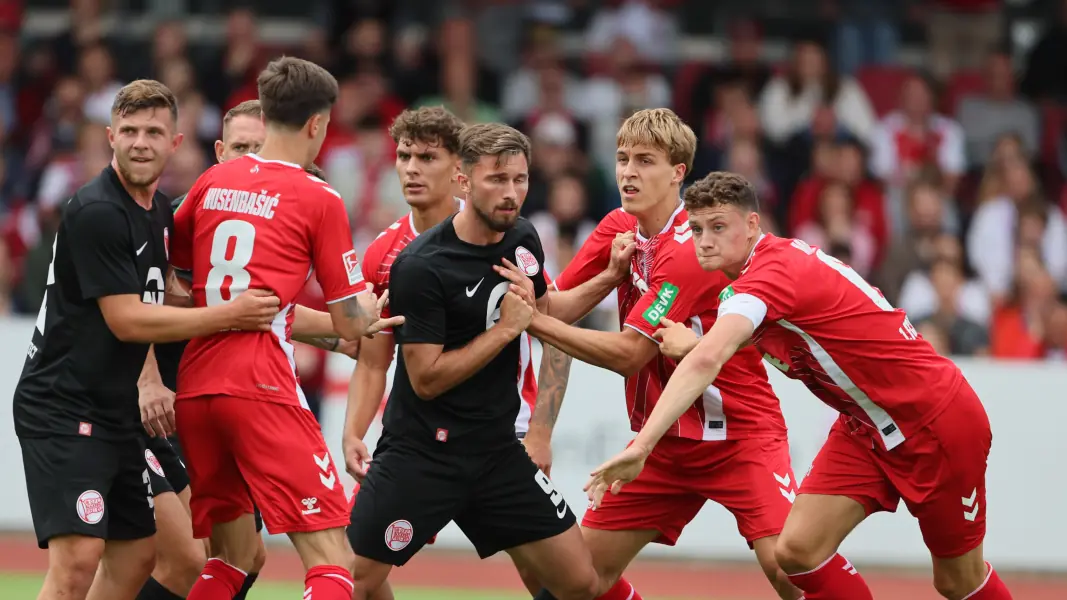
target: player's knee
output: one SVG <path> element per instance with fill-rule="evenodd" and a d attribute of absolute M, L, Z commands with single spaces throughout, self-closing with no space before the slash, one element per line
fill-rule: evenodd
<path fill-rule="evenodd" d="M 787 573 L 802 573 L 817 568 L 828 556 L 818 540 L 783 533 L 779 536 L 775 546 L 774 556 L 776 564 Z"/>
<path fill-rule="evenodd" d="M 563 581 L 553 587 L 550 591 L 559 600 L 592 600 L 597 597 L 603 592 L 600 578 L 591 566 L 589 568 L 574 572 Z"/>
<path fill-rule="evenodd" d="M 197 540 L 190 539 L 187 543 L 181 544 L 160 553 L 156 571 L 156 579 L 167 588 L 182 595 L 187 595 L 202 571 L 207 559 L 204 545 Z"/>
<path fill-rule="evenodd" d="M 250 573 L 260 573 L 265 565 L 267 558 L 267 554 L 264 542 L 260 539 L 253 562 Z"/>
<path fill-rule="evenodd" d="M 84 595 L 90 587 L 99 567 L 104 549 L 104 540 L 77 536 L 55 539 L 49 544 L 49 571 L 47 576 L 56 587 L 76 597 Z"/>

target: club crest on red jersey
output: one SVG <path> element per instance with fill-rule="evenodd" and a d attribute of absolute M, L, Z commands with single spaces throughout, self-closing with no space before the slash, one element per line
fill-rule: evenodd
<path fill-rule="evenodd" d="M 539 271 L 540 267 L 536 258 L 533 254 L 523 246 L 519 246 L 516 250 L 515 256 L 516 260 L 516 265 L 528 276 L 535 276 Z"/>

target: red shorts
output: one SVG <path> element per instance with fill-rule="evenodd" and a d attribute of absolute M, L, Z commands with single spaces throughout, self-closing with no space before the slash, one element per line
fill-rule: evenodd
<path fill-rule="evenodd" d="M 718 441 L 700 441 L 664 436 L 649 456 L 640 475 L 616 495 L 606 494 L 599 509 L 585 511 L 581 526 L 601 530 L 657 530 L 661 535 L 654 541 L 673 546 L 685 526 L 696 516 L 708 499 L 726 507 L 737 519 L 739 533 L 750 543 L 758 539 L 779 534 L 795 497 L 795 478 L 791 468 L 787 440 L 753 439 Z"/>
<path fill-rule="evenodd" d="M 349 508 L 350 512 L 354 509 L 356 502 L 356 497 L 358 494 L 361 485 L 357 482 L 353 490 L 353 494 L 350 500 Z M 431 537 L 427 543 L 429 545 L 435 543 L 436 538 L 436 534 Z"/>
<path fill-rule="evenodd" d="M 196 538 L 209 538 L 213 525 L 232 521 L 259 508 L 269 533 L 309 532 L 347 526 L 349 522 L 349 506 L 339 477 L 317 422 L 311 412 L 301 407 L 227 396 L 203 396 L 178 400 L 176 407 L 177 425 L 190 479 L 193 529 Z"/>
<path fill-rule="evenodd" d="M 985 475 L 992 434 L 984 407 L 972 388 L 964 380 L 954 401 L 927 427 L 910 435 L 903 443 L 889 452 L 875 443 L 866 427 L 850 434 L 850 427 L 844 418 L 836 422 L 803 483 L 800 493 L 847 496 L 861 503 L 869 514 L 880 511 L 895 512 L 902 498 L 911 513 L 918 519 L 925 543 L 935 557 L 952 558 L 968 553 L 982 542 L 986 530 Z"/>

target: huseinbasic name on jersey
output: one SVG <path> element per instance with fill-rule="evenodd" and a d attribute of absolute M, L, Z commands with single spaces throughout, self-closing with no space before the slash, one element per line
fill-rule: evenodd
<path fill-rule="evenodd" d="M 210 188 L 204 196 L 203 206 L 204 210 L 212 210 L 244 214 L 262 217 L 266 219 L 273 219 L 274 211 L 279 202 L 279 194 L 268 195 L 266 190 L 260 190 L 260 192 L 222 188 Z"/>

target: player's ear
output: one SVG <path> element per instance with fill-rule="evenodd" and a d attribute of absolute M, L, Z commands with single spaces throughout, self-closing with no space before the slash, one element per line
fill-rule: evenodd
<path fill-rule="evenodd" d="M 758 212 L 753 211 L 748 214 L 747 223 L 747 227 L 751 235 L 755 235 L 760 229 L 761 225 L 761 218 Z"/>
<path fill-rule="evenodd" d="M 214 149 L 217 161 L 219 163 L 223 162 L 223 154 L 225 147 L 221 140 L 216 140 L 214 143 Z"/>
<path fill-rule="evenodd" d="M 113 128 L 109 126 L 105 129 L 107 130 L 107 135 L 110 147 L 114 149 L 115 140 Z"/>
<path fill-rule="evenodd" d="M 184 139 L 184 134 L 180 132 L 173 136 L 172 141 L 172 151 L 177 151 L 181 145 Z"/>
<path fill-rule="evenodd" d="M 462 192 L 465 196 L 470 194 L 471 190 L 470 179 L 467 173 L 465 173 L 462 169 L 458 169 L 456 173 L 456 180 Z"/>
<path fill-rule="evenodd" d="M 672 184 L 681 185 L 685 178 L 686 174 L 686 164 L 678 164 L 674 166 L 674 174 L 672 178 Z"/>

